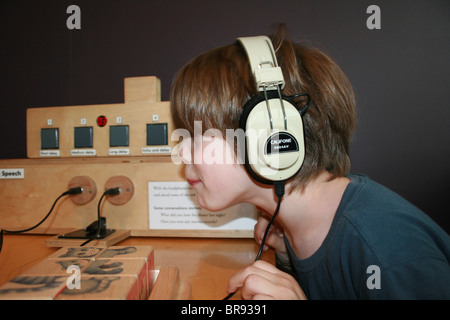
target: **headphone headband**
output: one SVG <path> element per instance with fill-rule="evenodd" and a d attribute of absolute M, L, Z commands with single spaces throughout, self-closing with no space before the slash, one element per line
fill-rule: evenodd
<path fill-rule="evenodd" d="M 253 74 L 255 78 L 258 91 L 271 90 L 276 90 L 280 87 L 283 88 L 285 83 L 281 69 L 278 64 L 273 46 L 271 40 L 266 36 L 257 36 L 255 37 L 244 37 L 238 38 L 239 42 L 241 43 L 247 54 Z"/>

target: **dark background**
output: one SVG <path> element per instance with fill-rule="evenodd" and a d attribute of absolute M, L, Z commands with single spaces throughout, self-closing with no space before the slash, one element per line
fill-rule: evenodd
<path fill-rule="evenodd" d="M 162 80 L 162 100 L 168 100 L 171 83 L 176 71 L 192 58 L 205 51 L 234 41 L 236 37 L 269 34 L 274 23 L 285 22 L 294 41 L 304 41 L 322 48 L 338 62 L 353 84 L 356 93 L 359 119 L 351 150 L 352 172 L 366 174 L 400 194 L 422 209 L 449 232 L 450 161 L 450 0 L 381 0 L 377 1 L 323 0 L 296 1 L 236 0 L 219 1 L 205 0 L 166 1 L 140 0 L 32 0 L 0 0 L 0 158 L 26 158 L 26 109 L 34 107 L 116 103 L 123 103 L 123 77 L 155 75 Z M 81 30 L 70 30 L 66 28 L 67 6 L 77 4 L 81 10 Z M 369 30 L 366 26 L 367 6 L 377 4 L 381 10 L 381 30 Z"/>

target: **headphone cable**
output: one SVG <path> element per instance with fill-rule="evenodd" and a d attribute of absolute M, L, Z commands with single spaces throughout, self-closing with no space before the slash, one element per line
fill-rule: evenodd
<path fill-rule="evenodd" d="M 57 202 L 63 197 L 67 195 L 73 195 L 80 194 L 83 192 L 83 188 L 79 187 L 77 187 L 69 189 L 57 197 L 46 216 L 39 222 L 35 225 L 29 228 L 24 229 L 20 230 L 11 230 L 1 229 L 0 234 L 0 251 L 1 253 L 3 242 L 3 236 L 4 232 L 9 233 L 21 233 L 25 232 L 30 231 L 36 228 L 40 225 L 49 217 L 53 210 Z"/>
<path fill-rule="evenodd" d="M 120 194 L 120 188 L 116 187 L 116 188 L 107 189 L 102 195 L 98 202 L 97 211 L 97 230 L 95 235 L 84 242 L 79 246 L 84 246 L 93 240 L 99 238 L 101 230 L 101 220 L 100 209 L 103 198 L 108 195 L 114 196 Z"/>
<path fill-rule="evenodd" d="M 284 181 L 275 181 L 274 184 L 275 189 L 275 193 L 278 199 L 276 209 L 265 230 L 265 232 L 262 240 L 260 246 L 259 251 L 254 261 L 255 262 L 259 260 L 263 251 L 263 250 L 267 236 L 272 225 L 279 211 L 283 195 L 284 195 L 285 189 L 284 187 L 285 183 Z M 228 300 L 238 291 L 236 291 L 227 295 L 223 300 Z"/>

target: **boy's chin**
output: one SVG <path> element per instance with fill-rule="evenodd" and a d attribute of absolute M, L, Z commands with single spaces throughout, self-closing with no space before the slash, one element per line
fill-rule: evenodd
<path fill-rule="evenodd" d="M 230 206 L 225 206 L 222 204 L 216 204 L 205 202 L 198 198 L 197 197 L 197 202 L 201 208 L 211 212 L 217 212 L 225 209 L 229 207 Z"/>

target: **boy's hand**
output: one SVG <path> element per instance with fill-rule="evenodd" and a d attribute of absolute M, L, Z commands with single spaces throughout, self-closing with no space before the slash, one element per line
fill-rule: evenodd
<path fill-rule="evenodd" d="M 227 290 L 229 293 L 234 292 L 241 288 L 241 294 L 243 299 L 256 300 L 268 299 L 291 300 L 295 299 L 306 300 L 306 297 L 296 280 L 292 276 L 279 270 L 274 266 L 264 261 L 260 260 L 255 262 L 251 265 L 237 272 L 230 278 Z"/>

